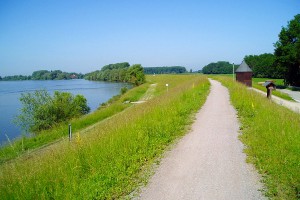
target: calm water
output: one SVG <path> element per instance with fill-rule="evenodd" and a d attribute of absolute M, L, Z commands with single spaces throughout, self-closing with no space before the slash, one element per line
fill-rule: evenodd
<path fill-rule="evenodd" d="M 87 100 L 88 104 L 92 111 L 96 110 L 101 103 L 105 102 L 113 96 L 119 94 L 121 88 L 125 86 L 130 88 L 130 84 L 119 83 L 101 82 L 89 81 L 81 79 L 82 80 L 64 80 L 42 81 L 0 81 L 0 144 L 7 141 L 6 134 L 11 140 L 21 135 L 21 131 L 20 128 L 15 126 L 12 121 L 18 114 L 22 106 L 21 102 L 19 100 L 21 93 L 34 92 L 35 90 L 44 89 L 53 94 L 54 91 L 62 91 L 69 92 L 75 95 L 80 94 L 84 95 Z"/>

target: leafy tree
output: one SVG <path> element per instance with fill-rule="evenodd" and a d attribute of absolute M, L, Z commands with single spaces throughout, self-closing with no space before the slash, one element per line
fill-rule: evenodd
<path fill-rule="evenodd" d="M 59 80 L 76 79 L 81 79 L 85 76 L 83 74 L 73 73 L 62 72 L 61 70 L 47 71 L 49 70 L 40 70 L 32 73 L 32 76 L 15 75 L 13 76 L 6 76 L 0 80 L 6 81 L 15 80 Z"/>
<path fill-rule="evenodd" d="M 131 65 L 127 62 L 122 62 L 124 63 L 118 63 L 106 65 L 103 67 L 102 68 L 103 72 L 105 70 L 120 69 L 125 68 L 129 68 L 130 66 Z"/>
<path fill-rule="evenodd" d="M 75 96 L 70 93 L 65 92 L 61 92 L 55 91 L 53 98 L 46 90 L 40 90 L 33 93 L 28 93 L 22 94 L 20 100 L 23 105 L 22 109 L 20 114 L 15 121 L 24 131 L 35 133 L 52 127 L 56 124 L 70 119 L 76 117 L 86 114 L 91 110 L 87 105 L 86 99 L 81 95 L 77 95 Z"/>
<path fill-rule="evenodd" d="M 169 67 L 166 66 L 162 67 L 145 67 L 144 69 L 144 73 L 147 74 L 171 74 L 186 73 L 187 71 L 185 67 L 179 66 L 171 66 Z"/>
<path fill-rule="evenodd" d="M 119 63 L 106 65 L 100 70 L 95 71 L 87 74 L 85 75 L 85 79 L 99 81 L 108 81 L 125 82 L 129 82 L 138 85 L 139 85 L 145 82 L 144 70 L 140 64 L 135 65 L 131 66 L 126 62 L 122 63 Z"/>
<path fill-rule="evenodd" d="M 133 65 L 128 69 L 126 79 L 127 81 L 134 84 L 138 86 L 139 85 L 140 85 L 145 82 L 145 78 L 144 71 L 143 67 L 139 64 L 134 64 L 136 65 Z"/>
<path fill-rule="evenodd" d="M 274 55 L 269 53 L 264 53 L 266 54 L 256 55 L 248 55 L 244 57 L 245 62 L 247 63 L 252 70 L 253 72 L 253 76 L 259 78 L 283 78 L 284 73 L 282 69 L 275 65 L 275 57 Z"/>
<path fill-rule="evenodd" d="M 274 44 L 275 48 L 276 64 L 285 71 L 284 72 L 285 83 L 291 85 L 296 86 L 300 86 L 300 14 L 299 14 L 295 16 L 293 20 L 289 21 L 287 27 L 283 27 L 280 33 L 279 34 L 279 40 Z"/>
<path fill-rule="evenodd" d="M 232 74 L 233 72 L 233 65 L 230 63 L 226 61 L 220 61 L 216 63 L 211 63 L 207 65 L 202 68 L 202 72 L 205 74 Z M 234 68 L 237 69 L 238 65 L 235 65 Z"/>

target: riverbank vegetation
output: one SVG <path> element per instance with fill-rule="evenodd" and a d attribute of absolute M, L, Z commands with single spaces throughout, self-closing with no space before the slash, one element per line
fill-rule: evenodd
<path fill-rule="evenodd" d="M 232 103 L 237 110 L 241 124 L 241 134 L 240 139 L 246 146 L 245 152 L 248 154 L 248 161 L 254 164 L 259 172 L 262 176 L 262 180 L 266 187 L 265 194 L 272 199 L 299 199 L 300 197 L 300 147 L 300 115 L 272 102 L 253 91 L 247 89 L 244 85 L 232 81 L 232 79 L 225 77 L 213 77 L 222 82 L 225 86 L 229 88 Z"/>
<path fill-rule="evenodd" d="M 95 124 L 83 133 L 77 134 L 72 142 L 65 141 L 43 151 L 27 157 L 21 157 L 16 160 L 2 164 L 0 168 L 0 191 L 2 199 L 20 198 L 26 199 L 117 199 L 129 195 L 137 188 L 139 184 L 145 181 L 145 173 L 168 145 L 187 131 L 186 126 L 192 122 L 192 116 L 203 104 L 209 91 L 209 82 L 204 76 L 183 75 L 179 76 L 148 76 L 148 83 L 157 83 L 153 98 L 142 104 L 137 104 L 114 116 Z M 168 91 L 165 84 L 169 84 Z"/>
<path fill-rule="evenodd" d="M 34 71 L 31 76 L 20 75 L 10 76 L 0 77 L 0 81 L 8 81 L 27 80 L 62 80 L 77 79 L 81 79 L 83 78 L 83 74 L 79 73 L 74 73 L 63 72 L 60 70 L 49 71 L 47 70 L 37 70 L 39 71 Z"/>
<path fill-rule="evenodd" d="M 75 133 L 81 131 L 90 126 L 96 123 L 106 119 L 122 111 L 131 106 L 131 104 L 124 104 L 125 101 L 135 101 L 139 100 L 146 91 L 149 85 L 150 84 L 146 83 L 142 85 L 131 89 L 125 93 L 121 91 L 121 94 L 113 97 L 106 103 L 105 103 L 97 110 L 89 114 L 82 116 L 82 117 L 69 120 L 56 124 L 55 127 L 48 130 L 42 130 L 36 134 L 32 137 L 23 136 L 19 138 L 14 141 L 9 141 L 9 143 L 5 145 L 0 148 L 0 164 L 20 156 L 24 154 L 30 154 L 34 150 L 57 141 L 66 139 L 68 136 L 68 125 L 71 124 L 72 126 L 72 131 Z"/>
<path fill-rule="evenodd" d="M 25 93 L 21 94 L 20 100 L 22 104 L 21 114 L 17 118 L 15 121 L 23 130 L 23 131 L 38 134 L 40 131 L 45 130 L 52 128 L 58 124 L 65 121 L 82 116 L 83 115 L 89 113 L 90 109 L 87 104 L 86 98 L 82 95 L 74 95 L 68 92 L 63 92 L 55 91 L 53 97 L 45 90 L 38 90 L 33 93 Z"/>
<path fill-rule="evenodd" d="M 89 73 L 85 75 L 85 79 L 89 80 L 98 81 L 125 82 L 132 83 L 136 85 L 140 85 L 144 83 L 145 82 L 145 78 L 144 71 L 141 65 L 137 64 L 130 66 L 129 63 L 125 62 L 123 63 L 110 64 L 103 67 L 99 70 Z"/>

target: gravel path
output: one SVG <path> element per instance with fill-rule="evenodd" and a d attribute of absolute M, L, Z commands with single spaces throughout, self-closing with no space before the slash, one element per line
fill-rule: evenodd
<path fill-rule="evenodd" d="M 252 200 L 264 199 L 261 193 L 258 191 L 261 187 L 258 176 L 253 167 L 245 162 L 246 157 L 243 151 L 243 145 L 238 139 L 239 126 L 235 110 L 230 104 L 228 90 L 217 81 L 211 80 L 211 91 L 205 104 L 197 114 L 195 121 L 190 132 L 178 142 L 174 149 L 166 154 L 157 170 L 147 186 L 142 191 L 139 197 L 141 199 L 146 199 L 157 200 L 162 199 L 167 200 L 186 199 L 190 200 L 195 199 L 203 199 L 207 200 L 216 199 L 226 199 L 233 200 L 254 199 Z"/>
<path fill-rule="evenodd" d="M 289 95 L 296 101 L 300 103 L 300 91 L 293 91 L 286 89 L 277 89 L 280 91 Z"/>

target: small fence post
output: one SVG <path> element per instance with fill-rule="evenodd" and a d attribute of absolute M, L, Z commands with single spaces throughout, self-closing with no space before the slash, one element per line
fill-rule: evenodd
<path fill-rule="evenodd" d="M 72 137 L 72 131 L 71 124 L 69 124 L 69 141 L 71 141 Z"/>

